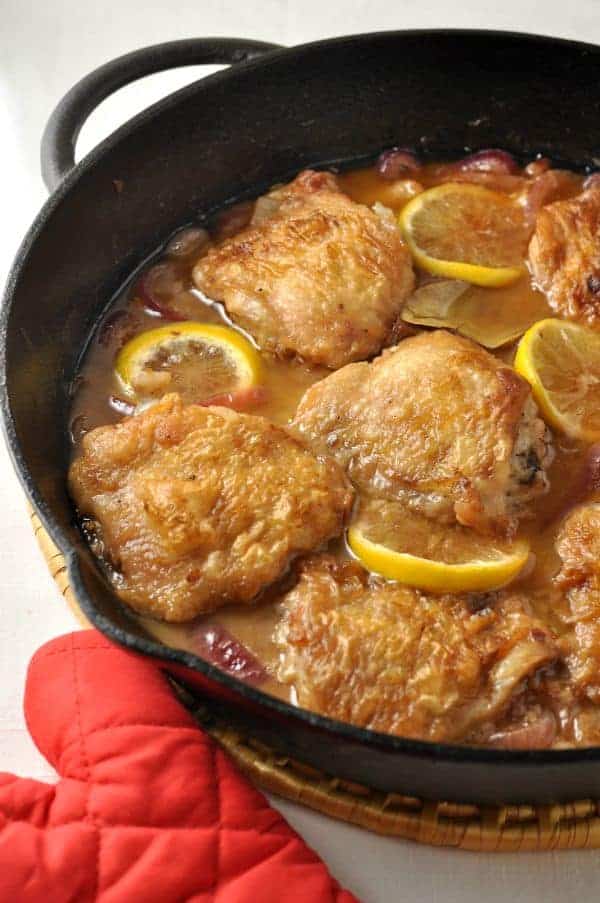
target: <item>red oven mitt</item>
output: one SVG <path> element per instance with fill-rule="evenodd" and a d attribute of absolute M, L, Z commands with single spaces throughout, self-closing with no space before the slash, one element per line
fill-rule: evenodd
<path fill-rule="evenodd" d="M 38 650 L 30 665 L 25 696 L 25 712 L 29 730 L 40 750 L 61 776 L 56 786 L 0 773 L 0 900 L 15 903 L 84 903 L 99 900 L 103 903 L 173 903 L 181 901 L 215 901 L 219 903 L 284 903 L 288 901 L 351 903 L 356 899 L 337 885 L 325 866 L 258 791 L 249 785 L 215 743 L 200 728 L 176 699 L 158 665 L 114 646 L 93 630 L 60 637 Z"/>

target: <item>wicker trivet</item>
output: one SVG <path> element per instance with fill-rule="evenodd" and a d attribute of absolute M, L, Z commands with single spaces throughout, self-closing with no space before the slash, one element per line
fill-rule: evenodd
<path fill-rule="evenodd" d="M 251 738 L 242 736 L 222 722 L 218 722 L 200 706 L 193 711 L 203 726 L 228 752 L 243 772 L 263 789 L 312 808 L 333 817 L 385 835 L 396 836 L 428 844 L 460 848 L 465 850 L 502 852 L 594 848 L 600 848 L 600 803 L 590 800 L 554 805 L 483 806 L 425 801 L 396 794 L 386 794 L 324 774 L 302 763 L 280 756 Z M 83 626 L 89 626 L 70 587 L 63 557 L 44 529 L 37 515 L 31 512 L 32 526 L 53 578 L 65 600 Z"/>

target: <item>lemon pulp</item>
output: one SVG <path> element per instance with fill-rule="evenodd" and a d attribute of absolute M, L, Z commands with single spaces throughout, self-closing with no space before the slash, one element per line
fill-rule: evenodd
<path fill-rule="evenodd" d="M 592 442 L 600 440 L 600 334 L 582 325 L 553 318 L 538 321 L 526 332 L 518 346 L 514 364 L 516 370 L 530 383 L 534 397 L 546 421 L 554 428 L 573 438 Z"/>
<path fill-rule="evenodd" d="M 423 192 L 407 203 L 399 215 L 400 228 L 417 264 L 432 275 L 460 280 L 485 287 L 498 287 L 507 285 L 521 277 L 525 273 L 523 261 L 526 251 L 526 236 L 523 226 L 522 210 L 508 196 L 480 186 L 463 183 L 445 183 Z"/>
<path fill-rule="evenodd" d="M 491 591 L 506 585 L 518 575 L 529 559 L 529 544 L 524 540 L 508 540 L 480 535 L 460 525 L 451 526 L 438 524 L 423 516 L 391 503 L 381 506 L 367 506 L 349 528 L 347 537 L 349 548 L 367 569 L 389 579 L 394 580 L 431 592 L 458 592 Z"/>
<path fill-rule="evenodd" d="M 139 398 L 160 396 L 167 391 L 179 391 L 187 400 L 200 401 L 227 392 L 233 392 L 256 385 L 261 381 L 261 364 L 259 354 L 249 341 L 234 329 L 224 326 L 193 321 L 186 321 L 143 332 L 129 341 L 118 354 L 115 369 L 124 391 L 131 397 Z"/>

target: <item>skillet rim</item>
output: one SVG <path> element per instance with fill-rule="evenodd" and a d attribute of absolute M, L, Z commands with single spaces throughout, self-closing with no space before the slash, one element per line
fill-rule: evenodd
<path fill-rule="evenodd" d="M 511 767 L 515 765 L 538 767 L 600 761 L 600 746 L 552 750 L 508 750 L 416 740 L 375 731 L 339 721 L 290 704 L 228 674 L 209 662 L 187 651 L 170 647 L 155 640 L 137 636 L 115 624 L 98 611 L 86 589 L 81 572 L 81 552 L 63 532 L 33 479 L 18 440 L 8 392 L 6 365 L 7 334 L 17 286 L 31 249 L 54 212 L 77 185 L 79 179 L 93 169 L 97 161 L 142 125 L 206 86 L 243 76 L 244 72 L 262 68 L 284 57 L 289 63 L 306 52 L 347 44 L 367 44 L 375 39 L 396 41 L 404 36 L 421 37 L 481 37 L 489 40 L 511 38 L 519 42 L 551 47 L 558 45 L 600 58 L 600 46 L 574 40 L 510 30 L 468 29 L 443 28 L 439 29 L 412 29 L 361 33 L 320 40 L 268 52 L 263 56 L 235 65 L 197 80 L 149 106 L 115 130 L 74 166 L 44 204 L 21 242 L 9 272 L 0 310 L 0 406 L 4 436 L 13 466 L 26 495 L 50 536 L 64 556 L 69 578 L 78 603 L 91 623 L 111 640 L 127 648 L 162 661 L 185 666 L 259 707 L 267 709 L 279 716 L 304 722 L 307 726 L 356 745 L 371 747 L 390 754 L 401 753 L 418 758 Z"/>

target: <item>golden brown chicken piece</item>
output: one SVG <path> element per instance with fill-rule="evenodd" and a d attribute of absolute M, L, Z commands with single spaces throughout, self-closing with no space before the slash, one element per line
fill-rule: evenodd
<path fill-rule="evenodd" d="M 573 629 L 572 635 L 567 638 L 569 653 L 567 659 L 573 682 L 579 691 L 596 702 L 600 702 L 600 503 L 586 503 L 573 510 L 566 518 L 561 527 L 557 541 L 557 549 L 562 561 L 562 567 L 555 581 L 566 594 L 570 607 L 569 621 Z"/>
<path fill-rule="evenodd" d="M 541 209 L 537 216 L 535 231 L 529 246 L 529 256 L 532 272 L 537 285 L 544 291 L 552 308 L 562 317 L 579 321 L 591 327 L 600 328 L 600 186 L 596 186 L 571 199 L 559 201 Z"/>
<path fill-rule="evenodd" d="M 292 556 L 314 549 L 340 532 L 352 502 L 352 491 L 343 473 L 331 459 L 317 458 L 289 433 L 260 417 L 243 414 L 221 407 L 184 406 L 178 395 L 168 395 L 153 407 L 118 424 L 95 429 L 84 437 L 82 455 L 71 466 L 68 485 L 81 513 L 98 521 L 105 555 L 116 571 L 115 588 L 120 597 L 138 611 L 169 621 L 184 621 L 229 602 L 248 602 L 285 571 Z"/>
<path fill-rule="evenodd" d="M 441 741 L 466 740 L 471 733 L 501 716 L 524 689 L 526 680 L 557 657 L 557 647 L 549 630 L 529 613 L 526 602 L 517 595 L 500 594 L 488 607 L 471 606 L 468 597 L 426 596 L 408 587 L 370 576 L 355 563 L 320 554 L 303 563 L 298 584 L 284 599 L 283 616 L 274 636 L 281 653 L 280 679 L 295 685 L 299 705 L 340 720 L 396 735 Z"/>
<path fill-rule="evenodd" d="M 223 303 L 232 320 L 255 337 L 260 347 L 280 355 L 294 354 L 310 363 L 335 368 L 376 354 L 393 336 L 393 329 L 401 307 L 415 284 L 411 260 L 393 217 L 380 216 L 342 193 L 333 174 L 304 171 L 292 183 L 259 200 L 253 224 L 202 257 L 192 271 L 195 284 L 209 298 Z"/>
<path fill-rule="evenodd" d="M 407 339 L 372 362 L 351 364 L 312 386 L 303 396 L 293 422 L 298 432 L 320 451 L 330 453 L 343 466 L 358 489 L 375 497 L 401 502 L 433 518 L 485 530 L 494 527 L 510 530 L 531 500 L 547 488 L 545 468 L 551 459 L 550 437 L 531 397 L 529 386 L 515 371 L 470 341 L 440 330 Z"/>

